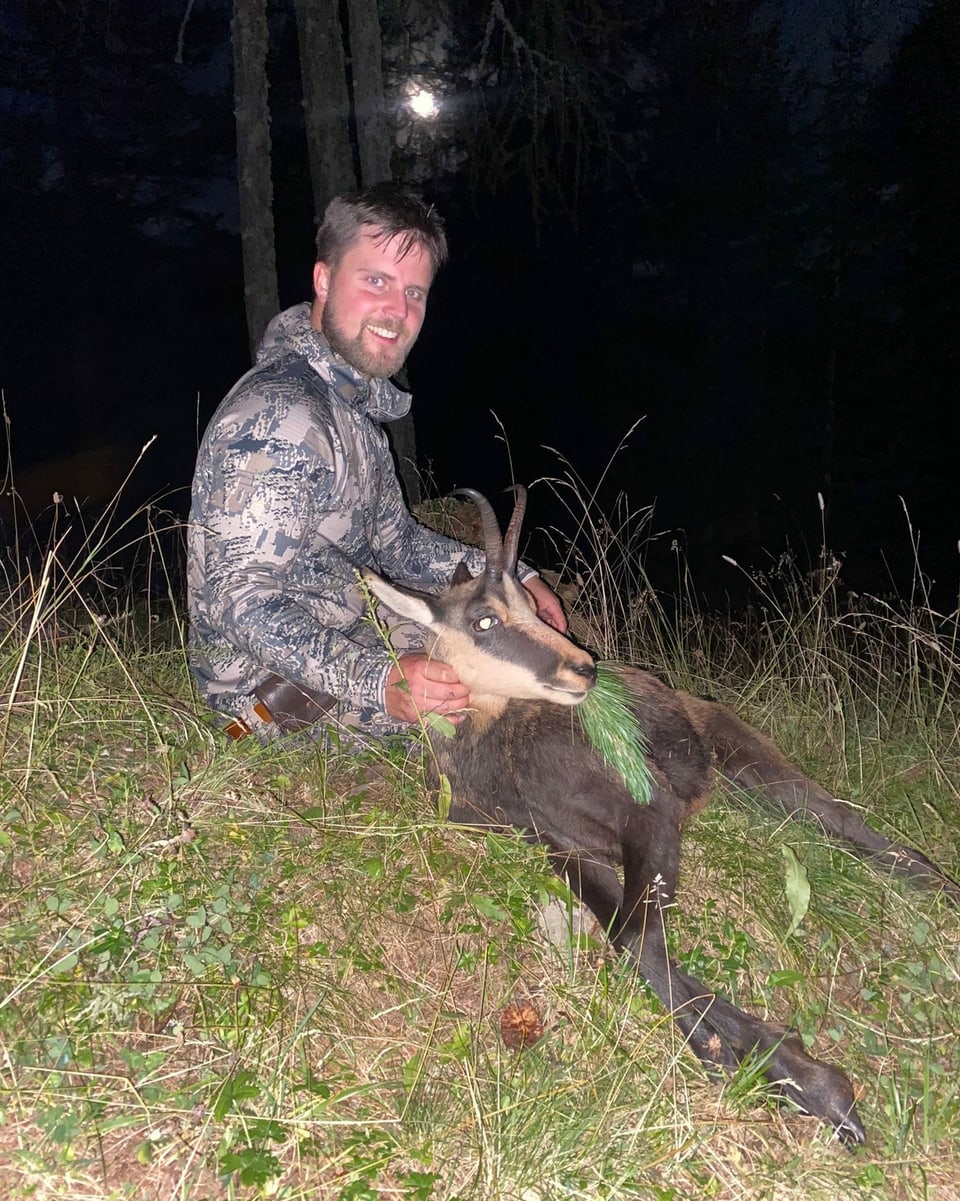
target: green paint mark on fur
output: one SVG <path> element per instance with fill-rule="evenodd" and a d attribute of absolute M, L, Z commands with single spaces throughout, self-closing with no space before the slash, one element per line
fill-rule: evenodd
<path fill-rule="evenodd" d="M 591 745 L 609 766 L 620 775 L 634 799 L 641 804 L 649 803 L 653 779 L 646 759 L 646 742 L 634 712 L 629 689 L 613 668 L 603 664 L 597 664 L 597 683 L 576 710 L 583 729 Z"/>

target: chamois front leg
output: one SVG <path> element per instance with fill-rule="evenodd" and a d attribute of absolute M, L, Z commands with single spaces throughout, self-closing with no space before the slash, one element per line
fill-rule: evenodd
<path fill-rule="evenodd" d="M 554 869 L 565 878 L 577 898 L 591 910 L 617 950 L 627 955 L 680 1026 L 691 1047 L 713 1075 L 721 1067 L 734 1071 L 740 1060 L 713 1031 L 707 1017 L 709 1006 L 700 1003 L 714 999 L 702 985 L 683 974 L 668 958 L 664 937 L 664 909 L 672 902 L 678 868 L 680 839 L 677 819 L 628 801 L 624 802 L 617 819 L 611 819 L 620 831 L 608 830 L 602 858 L 591 855 L 582 848 L 552 851 L 550 858 Z M 627 895 L 615 869 L 606 860 L 614 841 L 622 841 Z M 670 803 L 663 793 L 657 793 L 661 802 Z"/>
<path fill-rule="evenodd" d="M 670 958 L 666 950 L 663 912 L 674 891 L 679 828 L 674 838 L 671 819 L 652 807 L 637 808 L 631 813 L 623 839 L 624 887 L 622 905 L 611 935 L 616 946 L 629 956 L 683 1031 L 693 1051 L 712 1074 L 720 1067 L 732 1070 L 751 1053 L 764 1057 L 764 1075 L 777 1086 L 780 1095 L 798 1108 L 831 1124 L 843 1142 L 853 1145 L 865 1142 L 865 1132 L 856 1111 L 852 1085 L 842 1070 L 807 1056 L 798 1035 L 742 1011 L 681 970 Z"/>

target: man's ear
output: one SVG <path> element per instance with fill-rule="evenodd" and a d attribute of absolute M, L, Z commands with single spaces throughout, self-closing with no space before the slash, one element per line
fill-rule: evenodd
<path fill-rule="evenodd" d="M 326 300 L 329 288 L 330 278 L 330 270 L 327 264 L 323 262 L 316 262 L 313 271 L 313 284 L 315 296 L 322 302 Z"/>

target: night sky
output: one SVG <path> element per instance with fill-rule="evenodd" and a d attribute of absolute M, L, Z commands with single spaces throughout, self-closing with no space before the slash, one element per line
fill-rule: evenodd
<path fill-rule="evenodd" d="M 960 249 L 955 218 L 960 138 L 960 5 L 876 2 L 858 26 L 840 1 L 772 6 L 740 0 L 678 0 L 667 19 L 633 19 L 636 6 L 610 2 L 578 48 L 589 121 L 575 157 L 568 125 L 546 123 L 537 167 L 498 174 L 489 155 L 497 114 L 523 109 L 522 82 L 505 70 L 483 93 L 463 82 L 483 27 L 460 15 L 433 68 L 449 102 L 441 121 L 417 131 L 406 115 L 394 169 L 436 203 L 448 222 L 453 258 L 436 282 L 424 331 L 409 363 L 422 468 L 439 490 L 469 485 L 496 495 L 510 482 L 563 473 L 561 455 L 610 508 L 622 491 L 636 510 L 653 505 L 649 565 L 654 584 L 670 591 L 680 544 L 709 602 L 742 601 L 741 577 L 722 557 L 767 569 L 789 548 L 802 567 L 814 566 L 822 537 L 845 559 L 844 587 L 907 594 L 914 573 L 907 508 L 936 606 L 948 612 L 956 603 L 960 494 L 956 464 Z M 145 5 L 86 2 L 65 9 L 4 0 L 0 12 L 0 189 L 3 271 L 0 381 L 12 426 L 13 460 L 24 492 L 74 491 L 95 501 L 117 462 L 129 466 L 146 439 L 157 434 L 129 497 L 169 491 L 171 507 L 183 513 L 199 430 L 247 363 L 230 89 L 229 5 L 220 0 Z M 278 266 L 282 306 L 308 298 L 313 216 L 300 109 L 292 2 L 271 2 L 271 86 Z M 531 494 L 531 524 L 563 522 L 546 486 Z M 521 119 L 503 135 L 521 165 L 529 132 Z M 78 456 L 89 466 L 78 481 L 65 462 Z M 781 18 L 779 36 L 764 33 L 763 15 Z M 612 452 L 635 425 L 626 446 L 608 467 Z"/>

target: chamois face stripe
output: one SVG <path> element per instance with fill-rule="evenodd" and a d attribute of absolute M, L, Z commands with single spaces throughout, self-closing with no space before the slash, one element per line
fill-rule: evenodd
<path fill-rule="evenodd" d="M 561 648 L 547 643 L 532 635 L 530 627 L 500 626 L 481 640 L 477 638 L 475 645 L 484 653 L 497 659 L 522 667 L 539 680 L 550 682 L 564 665 L 563 660 L 565 656 L 559 653 Z"/>

